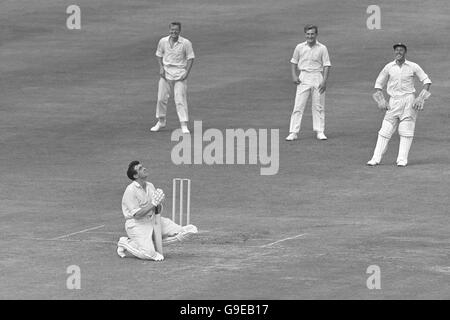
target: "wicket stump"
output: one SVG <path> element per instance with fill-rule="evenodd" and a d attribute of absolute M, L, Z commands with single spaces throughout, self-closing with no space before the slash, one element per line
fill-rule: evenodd
<path fill-rule="evenodd" d="M 186 197 L 187 198 L 186 203 L 186 225 L 190 224 L 190 205 L 191 183 L 191 179 L 175 178 L 174 177 L 173 182 L 172 215 L 172 220 L 182 226 L 183 226 L 183 213 L 184 215 L 183 208 L 184 189 L 183 187 L 185 183 L 187 184 Z M 179 222 L 176 221 L 176 214 L 177 200 L 176 202 L 177 194 L 177 185 L 179 185 Z"/>

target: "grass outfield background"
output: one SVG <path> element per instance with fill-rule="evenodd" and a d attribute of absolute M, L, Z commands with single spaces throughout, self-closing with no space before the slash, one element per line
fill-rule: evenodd
<path fill-rule="evenodd" d="M 0 6 L 0 59 L 1 215 L 0 299 L 263 299 L 449 299 L 449 231 L 449 84 L 449 10 L 446 1 L 377 1 L 381 9 L 381 30 L 366 29 L 367 10 L 372 1 L 296 1 L 292 0 L 202 1 L 122 1 L 116 0 L 76 1 L 81 9 L 81 30 L 66 29 L 68 1 L 1 1 Z M 191 120 L 202 120 L 204 129 L 211 128 L 272 128 L 280 130 L 280 169 L 276 176 L 261 176 L 256 165 L 172 165 L 170 134 L 179 125 L 172 101 L 169 109 L 167 129 L 157 134 L 151 133 L 157 94 L 158 67 L 154 54 L 158 39 L 167 34 L 169 22 L 176 20 L 183 22 L 182 36 L 192 40 L 196 58 L 187 86 Z M 119 203 L 128 181 L 125 172 L 128 162 L 138 158 L 150 169 L 152 182 L 167 192 L 166 217 L 171 210 L 172 177 L 192 178 L 192 221 L 202 232 L 195 240 L 166 248 L 166 259 L 163 263 L 117 258 L 115 243 L 125 232 Z M 401 41 L 408 45 L 408 59 L 421 65 L 433 81 L 432 94 L 418 120 L 408 168 L 395 168 L 399 136 L 393 137 L 383 165 L 372 169 L 364 165 L 372 153 L 383 114 L 379 112 L 370 97 L 377 74 L 387 62 L 393 60 L 392 44 Z M 303 27 L 307 22 L 319 25 L 319 40 L 328 46 L 333 66 L 328 84 L 326 106 L 326 143 L 314 139 L 309 105 L 303 119 L 301 139 L 293 143 L 285 143 L 296 87 L 291 83 L 289 61 L 296 44 L 303 41 Z M 72 264 L 81 268 L 81 290 L 66 289 L 67 269 Z M 382 290 L 367 290 L 367 266 L 380 266 Z"/>

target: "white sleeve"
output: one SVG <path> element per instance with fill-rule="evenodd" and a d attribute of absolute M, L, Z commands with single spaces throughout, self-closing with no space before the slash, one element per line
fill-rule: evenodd
<path fill-rule="evenodd" d="M 159 57 L 163 57 L 164 51 L 163 45 L 162 42 L 163 42 L 162 39 L 161 39 L 158 44 L 156 52 L 156 56 Z"/>
<path fill-rule="evenodd" d="M 193 50 L 192 43 L 188 40 L 186 40 L 185 47 L 186 59 L 188 60 L 196 58 Z"/>
<path fill-rule="evenodd" d="M 428 76 L 419 65 L 416 64 L 414 70 L 414 71 L 416 75 L 423 84 L 430 84 L 432 83 Z"/>
<path fill-rule="evenodd" d="M 135 213 L 139 211 L 141 209 L 138 202 L 137 198 L 135 197 L 133 191 L 128 188 L 127 188 L 124 193 L 122 200 L 122 210 L 123 214 L 126 219 L 130 219 L 134 217 Z"/>
<path fill-rule="evenodd" d="M 323 67 L 327 67 L 325 66 L 331 67 L 331 64 L 328 51 L 326 47 L 324 46 L 323 54 L 322 55 L 322 59 Z"/>
<path fill-rule="evenodd" d="M 294 49 L 294 52 L 292 57 L 290 61 L 290 62 L 294 64 L 298 64 L 298 63 L 300 59 L 300 54 L 298 46 Z"/>
<path fill-rule="evenodd" d="M 382 70 L 378 76 L 376 80 L 374 88 L 375 87 L 376 89 L 380 89 L 382 90 L 387 81 L 389 73 L 389 65 L 386 65 Z"/>

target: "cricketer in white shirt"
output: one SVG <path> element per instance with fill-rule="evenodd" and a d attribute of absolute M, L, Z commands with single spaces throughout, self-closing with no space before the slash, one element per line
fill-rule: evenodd
<path fill-rule="evenodd" d="M 312 95 L 312 107 L 313 129 L 317 134 L 317 139 L 324 140 L 328 139 L 324 136 L 325 124 L 325 97 L 326 83 L 331 65 L 327 47 L 316 40 L 318 30 L 316 26 L 309 25 L 305 27 L 305 35 L 306 41 L 297 45 L 291 59 L 291 70 L 293 81 L 297 87 L 293 111 L 291 115 L 289 131 L 290 133 L 286 139 L 289 141 L 296 140 L 301 128 L 301 122 L 305 107 L 310 94 Z M 297 71 L 301 72 L 297 77 Z"/>
<path fill-rule="evenodd" d="M 191 42 L 187 39 L 180 36 L 181 30 L 181 23 L 175 22 L 170 24 L 169 35 L 160 39 L 156 52 L 156 56 L 160 67 L 160 78 L 158 86 L 158 95 L 156 109 L 156 117 L 158 120 L 157 124 L 150 131 L 158 131 L 166 125 L 167 106 L 170 97 L 173 92 L 178 117 L 180 122 L 183 133 L 190 133 L 187 124 L 189 119 L 188 114 L 187 91 L 187 79 L 191 70 L 195 56 Z"/>
<path fill-rule="evenodd" d="M 426 99 L 430 96 L 429 89 L 432 82 L 428 76 L 419 65 L 413 62 L 406 60 L 406 54 L 407 50 L 406 45 L 399 43 L 394 45 L 394 50 L 395 60 L 387 64 L 382 70 L 377 78 L 374 86 L 381 98 L 381 102 L 377 101 L 379 108 L 386 111 L 378 137 L 377 142 L 372 159 L 367 164 L 371 166 L 377 166 L 381 161 L 383 156 L 387 150 L 389 140 L 397 129 L 400 136 L 400 142 L 398 155 L 396 163 L 400 167 L 405 167 L 408 162 L 408 156 L 414 135 L 416 119 L 418 115 L 418 111 L 422 110 Z M 414 77 L 416 77 L 423 83 L 423 88 L 419 95 L 415 97 Z M 388 104 L 385 101 L 382 91 L 387 82 L 387 92 L 390 97 Z"/>
<path fill-rule="evenodd" d="M 121 237 L 118 244 L 118 255 L 125 258 L 127 252 L 136 257 L 143 259 L 158 260 L 159 254 L 155 249 L 155 245 L 153 237 L 155 230 L 156 216 L 160 215 L 160 231 L 163 244 L 169 244 L 188 239 L 190 235 L 197 232 L 197 228 L 191 224 L 183 227 L 177 224 L 170 219 L 161 216 L 163 209 L 162 204 L 154 205 L 154 199 L 156 190 L 153 184 L 145 180 L 148 176 L 148 172 L 146 168 L 136 160 L 129 164 L 127 175 L 132 181 L 126 188 L 122 198 L 122 212 L 126 220 L 125 227 L 128 237 Z M 154 211 L 158 209 L 158 214 Z"/>

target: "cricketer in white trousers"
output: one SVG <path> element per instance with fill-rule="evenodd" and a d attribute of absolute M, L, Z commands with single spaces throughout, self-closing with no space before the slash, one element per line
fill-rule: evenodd
<path fill-rule="evenodd" d="M 412 143 L 418 111 L 413 109 L 413 105 L 415 98 L 414 94 L 410 93 L 399 97 L 391 97 L 389 100 L 389 110 L 387 110 L 383 120 L 382 125 L 379 131 L 379 135 L 372 159 L 375 163 L 380 163 L 382 158 L 386 151 L 390 139 L 397 128 L 400 136 L 400 141 L 398 154 L 396 162 L 398 164 L 402 162 L 407 163 L 409 151 Z"/>
<path fill-rule="evenodd" d="M 182 123 L 188 122 L 187 85 L 187 80 L 181 80 L 188 72 L 188 64 L 189 60 L 193 60 L 195 56 L 191 43 L 188 39 L 178 36 L 177 41 L 171 44 L 169 35 L 160 39 L 156 52 L 156 56 L 160 59 L 164 67 L 165 76 L 160 78 L 158 86 L 158 96 L 156 110 L 156 118 L 165 120 L 167 112 L 167 107 L 172 91 L 174 95 L 174 99 L 179 120 Z"/>
<path fill-rule="evenodd" d="M 128 237 L 126 240 L 122 238 L 119 242 L 125 249 L 133 255 L 141 259 L 152 259 L 155 253 L 155 248 L 152 236 L 154 231 L 155 215 L 153 214 L 150 216 L 146 216 L 138 220 L 136 219 L 130 219 L 125 222 L 125 227 Z M 163 240 L 163 244 L 173 243 L 170 241 L 164 241 L 171 237 L 182 232 L 184 228 L 167 218 L 161 217 L 161 233 Z"/>
<path fill-rule="evenodd" d="M 155 219 L 154 208 L 151 213 L 139 219 L 134 216 L 136 212 L 152 203 L 153 194 L 156 190 L 152 183 L 146 181 L 145 190 L 137 181 L 133 181 L 127 186 L 122 199 L 122 208 L 123 214 L 126 220 L 125 227 L 128 237 L 121 237 L 117 245 L 123 248 L 134 256 L 143 259 L 154 259 L 156 254 L 153 238 Z M 197 229 L 194 225 L 189 225 L 182 227 L 171 220 L 161 216 L 161 233 L 163 244 L 170 244 L 188 239 L 193 233 L 197 233 Z M 160 215 L 163 210 L 162 204 L 160 207 Z"/>
<path fill-rule="evenodd" d="M 187 80 L 167 80 L 161 77 L 159 81 L 158 88 L 158 96 L 156 110 L 156 119 L 165 118 L 167 113 L 167 106 L 172 92 L 173 92 L 176 109 L 178 116 L 180 122 L 186 122 L 189 120 L 188 115 L 187 92 Z"/>
<path fill-rule="evenodd" d="M 291 116 L 289 133 L 297 133 L 300 131 L 302 118 L 306 104 L 311 92 L 312 98 L 312 108 L 313 130 L 317 132 L 323 132 L 325 125 L 325 92 L 320 94 L 318 87 L 323 81 L 323 76 L 321 72 L 315 72 L 301 71 L 299 78 L 301 83 L 297 85 L 297 88 L 293 111 Z"/>
<path fill-rule="evenodd" d="M 394 133 L 397 129 L 400 136 L 400 141 L 398 155 L 396 162 L 400 166 L 405 166 L 408 161 L 408 157 L 415 131 L 415 125 L 419 111 L 413 108 L 415 100 L 414 76 L 416 76 L 423 83 L 424 87 L 432 83 L 428 76 L 419 65 L 406 59 L 400 67 L 395 60 L 387 64 L 380 73 L 375 83 L 375 89 L 382 90 L 387 82 L 387 92 L 390 96 L 389 103 L 389 108 L 386 112 L 380 129 L 378 133 L 378 137 L 372 158 L 368 163 L 370 165 L 375 165 L 380 163 L 387 149 L 389 141 Z"/>

